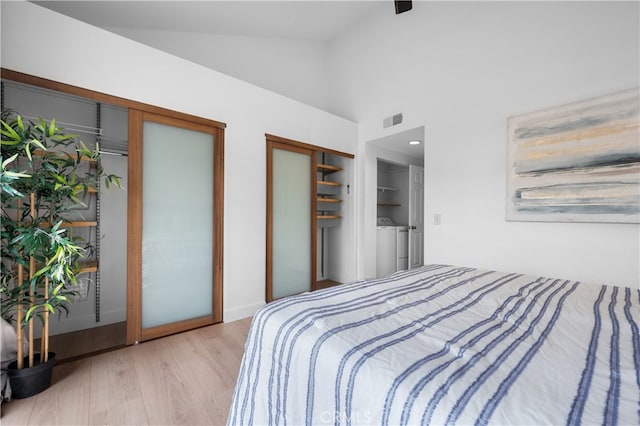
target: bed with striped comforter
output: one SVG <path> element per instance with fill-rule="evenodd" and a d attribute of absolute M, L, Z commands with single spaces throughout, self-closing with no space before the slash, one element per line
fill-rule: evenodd
<path fill-rule="evenodd" d="M 260 424 L 282 425 L 329 424 L 640 424 L 640 290 L 584 284 L 578 282 L 443 265 L 429 265 L 416 270 L 400 272 L 386 278 L 354 283 L 274 301 L 257 312 L 252 323 L 228 419 L 229 425 Z"/>

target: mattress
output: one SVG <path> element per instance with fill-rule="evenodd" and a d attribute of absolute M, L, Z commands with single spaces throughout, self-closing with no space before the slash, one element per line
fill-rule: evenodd
<path fill-rule="evenodd" d="M 258 310 L 251 324 L 227 424 L 269 424 L 274 425 L 335 424 L 640 424 L 640 290 L 587 284 L 572 281 L 445 265 L 428 265 L 417 269 L 396 273 L 389 277 L 359 282 L 277 300 Z"/>

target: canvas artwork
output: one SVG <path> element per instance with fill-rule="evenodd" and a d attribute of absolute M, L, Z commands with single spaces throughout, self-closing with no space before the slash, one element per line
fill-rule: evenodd
<path fill-rule="evenodd" d="M 640 89 L 633 89 L 597 98 L 508 118 L 508 168 L 506 211 L 506 219 L 516 221 L 606 222 L 631 223 L 640 223 Z"/>

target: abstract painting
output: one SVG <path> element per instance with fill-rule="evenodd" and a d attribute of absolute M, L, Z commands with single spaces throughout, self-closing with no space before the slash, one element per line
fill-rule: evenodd
<path fill-rule="evenodd" d="M 636 88 L 618 93 L 508 118 L 508 167 L 506 213 L 506 220 L 521 221 L 603 222 L 640 223 L 640 90 Z"/>

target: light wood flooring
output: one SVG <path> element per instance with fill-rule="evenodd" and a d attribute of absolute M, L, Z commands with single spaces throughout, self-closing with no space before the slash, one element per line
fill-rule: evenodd
<path fill-rule="evenodd" d="M 339 282 L 327 279 L 319 281 L 317 281 L 314 286 L 312 290 L 318 290 L 328 288 L 342 284 Z"/>
<path fill-rule="evenodd" d="M 251 319 L 243 320 L 201 328 L 55 366 L 51 388 L 30 398 L 2 403 L 0 423 L 4 425 L 175 425 L 183 424 L 225 425 Z"/>

